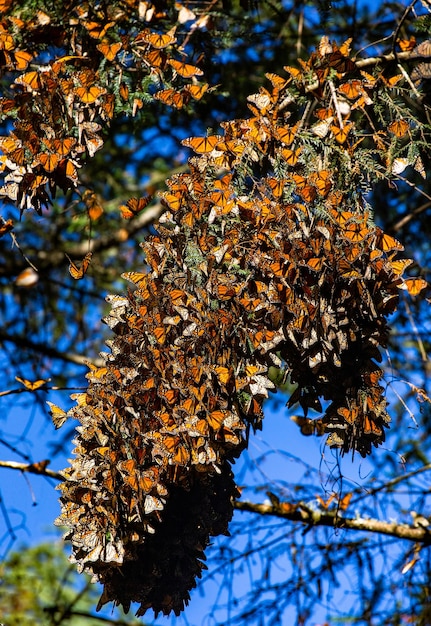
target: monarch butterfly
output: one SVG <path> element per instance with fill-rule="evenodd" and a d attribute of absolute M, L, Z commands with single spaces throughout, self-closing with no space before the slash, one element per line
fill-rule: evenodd
<path fill-rule="evenodd" d="M 314 434 L 318 436 L 322 436 L 325 432 L 326 428 L 325 425 L 321 419 L 312 419 L 300 416 L 293 415 L 289 418 L 299 426 L 302 435 L 309 436 Z"/>
<path fill-rule="evenodd" d="M 144 59 L 151 67 L 159 69 L 164 67 L 167 58 L 166 54 L 162 51 L 158 49 L 152 49 L 144 54 Z"/>
<path fill-rule="evenodd" d="M 371 435 L 375 437 L 381 437 L 383 433 L 383 431 L 382 427 L 376 424 L 374 420 L 370 419 L 367 415 L 366 417 L 365 415 L 363 425 L 363 430 L 364 434 L 369 435 Z"/>
<path fill-rule="evenodd" d="M 333 492 L 325 502 L 321 497 L 317 495 L 316 498 L 316 499 L 322 507 L 322 508 L 327 509 L 328 509 L 330 505 L 336 497 L 336 494 L 334 493 Z"/>
<path fill-rule="evenodd" d="M 96 151 L 100 149 L 103 145 L 103 139 L 96 133 L 101 128 L 99 124 L 92 122 L 83 122 L 78 128 L 81 138 L 82 132 L 84 135 L 84 142 L 87 150 L 90 157 L 93 157 Z"/>
<path fill-rule="evenodd" d="M 221 428 L 227 416 L 225 412 L 220 410 L 210 412 L 207 417 L 207 421 L 209 425 L 213 430 L 217 430 Z"/>
<path fill-rule="evenodd" d="M 294 182 L 297 190 L 300 190 L 304 188 L 307 184 L 307 179 L 303 176 L 297 174 L 293 174 L 292 179 Z"/>
<path fill-rule="evenodd" d="M 283 180 L 285 179 L 278 180 L 274 178 L 268 178 L 268 180 L 267 181 L 275 198 L 280 198 L 283 194 L 284 188 L 285 190 L 286 180 Z"/>
<path fill-rule="evenodd" d="M 33 56 L 31 53 L 24 51 L 18 50 L 13 53 L 15 69 L 20 71 L 26 69 Z"/>
<path fill-rule="evenodd" d="M 392 164 L 391 171 L 394 175 L 400 174 L 410 165 L 409 160 L 410 159 L 406 158 L 400 157 L 401 158 L 396 158 L 394 159 Z"/>
<path fill-rule="evenodd" d="M 104 25 L 94 21 L 84 21 L 83 23 L 85 28 L 87 29 L 88 33 L 92 38 L 97 39 L 102 39 L 110 28 L 115 25 L 114 21 L 109 22 Z"/>
<path fill-rule="evenodd" d="M 217 145 L 223 138 L 219 135 L 212 135 L 204 137 L 191 137 L 183 140 L 182 144 L 193 149 L 197 154 L 202 154 L 210 152 L 215 149 Z"/>
<path fill-rule="evenodd" d="M 341 128 L 333 124 L 330 128 L 336 141 L 341 144 L 345 142 L 351 129 L 352 129 L 353 125 L 352 123 L 348 123 L 350 124 L 346 124 L 343 128 Z"/>
<path fill-rule="evenodd" d="M 77 170 L 73 162 L 69 159 L 63 159 L 59 164 L 55 173 L 62 177 L 69 179 L 76 186 L 78 182 L 78 175 Z"/>
<path fill-rule="evenodd" d="M 97 48 L 103 55 L 108 61 L 113 61 L 119 51 L 122 47 L 122 43 L 118 42 L 110 44 L 107 42 L 103 42 L 99 44 L 98 43 Z"/>
<path fill-rule="evenodd" d="M 56 429 L 61 427 L 67 419 L 68 415 L 65 411 L 52 402 L 46 401 L 49 406 L 52 419 L 54 425 Z"/>
<path fill-rule="evenodd" d="M 229 381 L 231 377 L 232 373 L 230 368 L 228 367 L 220 366 L 216 366 L 214 369 L 215 372 L 219 381 L 222 385 L 226 385 Z"/>
<path fill-rule="evenodd" d="M 399 138 L 404 137 L 409 129 L 409 125 L 404 119 L 400 119 L 393 122 L 388 126 L 388 130 L 394 134 L 395 134 L 395 136 Z"/>
<path fill-rule="evenodd" d="M 49 139 L 45 140 L 45 143 L 50 150 L 54 152 L 58 157 L 62 158 L 68 155 L 76 143 L 76 139 L 71 137 L 67 137 L 63 139 Z"/>
<path fill-rule="evenodd" d="M 44 170 L 48 172 L 53 172 L 56 168 L 59 162 L 59 158 L 57 154 L 51 154 L 47 152 L 39 154 L 38 158 Z"/>
<path fill-rule="evenodd" d="M 162 195 L 162 199 L 165 204 L 174 212 L 180 209 L 182 203 L 181 198 L 181 196 L 176 195 L 166 192 L 165 191 Z"/>
<path fill-rule="evenodd" d="M 422 160 L 420 156 L 418 156 L 415 161 L 414 165 L 413 166 L 416 171 L 425 179 L 426 177 L 426 172 L 425 167 Z"/>
<path fill-rule="evenodd" d="M 84 86 L 76 88 L 75 92 L 76 94 L 84 104 L 91 104 L 95 102 L 99 96 L 105 93 L 105 89 L 96 85 L 91 86 Z"/>
<path fill-rule="evenodd" d="M 196 84 L 190 85 L 186 85 L 184 89 L 185 89 L 185 91 L 189 93 L 194 100 L 200 100 L 206 92 L 210 86 L 206 83 L 205 83 L 201 85 Z"/>
<path fill-rule="evenodd" d="M 363 88 L 362 82 L 359 80 L 353 80 L 339 86 L 338 91 L 349 99 L 354 100 L 362 94 Z"/>
<path fill-rule="evenodd" d="M 127 101 L 129 96 L 129 88 L 127 84 L 123 80 L 120 84 L 119 89 L 119 94 L 121 98 L 123 101 Z"/>
<path fill-rule="evenodd" d="M 334 49 L 327 36 L 323 36 L 320 41 L 318 47 L 318 51 L 320 56 L 325 56 L 333 52 Z"/>
<path fill-rule="evenodd" d="M 2 218 L 0 218 L 0 237 L 1 237 L 12 230 L 13 230 L 14 226 L 14 222 L 10 219 L 6 221 Z"/>
<path fill-rule="evenodd" d="M 76 280 L 82 279 L 87 271 L 91 261 L 92 256 L 92 252 L 88 252 L 85 256 L 81 263 L 80 268 L 66 255 L 70 263 L 69 267 L 69 271 L 72 277 Z"/>
<path fill-rule="evenodd" d="M 345 407 L 341 407 L 337 409 L 338 416 L 339 415 L 345 419 L 349 424 L 354 424 L 357 419 L 359 415 L 359 411 L 358 407 L 350 408 Z"/>
<path fill-rule="evenodd" d="M 23 384 L 25 388 L 31 391 L 35 391 L 43 386 L 47 383 L 51 381 L 51 379 L 40 379 L 36 381 L 30 381 L 26 379 L 23 379 L 17 376 L 14 378 L 19 382 Z"/>
<path fill-rule="evenodd" d="M 386 86 L 391 87 L 395 86 L 397 84 L 403 79 L 403 75 L 402 74 L 393 76 L 387 79 L 382 75 L 384 74 L 380 74 L 379 77 L 384 83 Z"/>
<path fill-rule="evenodd" d="M 377 229 L 376 242 L 377 246 L 381 248 L 385 252 L 393 251 L 397 250 L 400 251 L 404 250 L 404 246 L 397 240 L 389 235 L 385 233 L 381 229 Z"/>
<path fill-rule="evenodd" d="M 283 66 L 283 69 L 290 74 L 290 75 L 293 79 L 298 81 L 303 79 L 303 75 L 302 71 L 297 68 L 295 68 L 291 66 Z"/>
<path fill-rule="evenodd" d="M 403 39 L 399 39 L 397 42 L 402 52 L 410 51 L 414 49 L 416 45 L 416 38 L 412 35 L 409 40 Z"/>
<path fill-rule="evenodd" d="M 226 285 L 218 285 L 217 289 L 217 293 L 220 300 L 225 301 L 229 300 L 235 296 L 236 294 L 236 290 L 232 287 L 230 287 Z"/>
<path fill-rule="evenodd" d="M 311 131 L 317 136 L 322 139 L 327 136 L 333 120 L 333 117 L 328 117 L 328 118 L 319 122 L 318 122 L 311 127 Z"/>
<path fill-rule="evenodd" d="M 126 205 L 121 205 L 120 209 L 122 217 L 126 219 L 131 219 L 136 216 L 148 205 L 152 198 L 152 196 L 145 196 L 147 197 L 136 198 L 132 198 L 127 201 Z"/>
<path fill-rule="evenodd" d="M 315 271 L 320 271 L 322 268 L 324 261 L 325 260 L 321 257 L 311 257 L 307 262 L 307 266 L 311 269 Z"/>
<path fill-rule="evenodd" d="M 203 71 L 199 68 L 193 65 L 173 59 L 169 59 L 167 62 L 178 74 L 184 78 L 190 78 L 193 76 L 203 76 Z"/>
<path fill-rule="evenodd" d="M 306 186 L 299 190 L 299 195 L 307 202 L 313 202 L 317 195 L 317 191 L 315 187 L 311 185 L 306 185 Z"/>
<path fill-rule="evenodd" d="M 158 91 L 154 94 L 154 98 L 160 100 L 165 104 L 169 106 L 175 106 L 178 110 L 182 107 L 184 103 L 184 99 L 182 94 L 174 89 L 170 88 L 171 89 L 166 89 Z"/>
<path fill-rule="evenodd" d="M 366 225 L 364 225 L 365 222 L 357 222 L 348 224 L 346 228 L 344 229 L 343 234 L 346 238 L 353 242 L 363 241 L 370 231 Z"/>
<path fill-rule="evenodd" d="M 316 187 L 318 191 L 319 195 L 325 197 L 329 193 L 332 184 L 330 178 L 331 174 L 328 170 L 323 170 L 319 172 L 318 171 L 317 175 L 312 178 L 312 182 Z"/>
<path fill-rule="evenodd" d="M 279 154 L 288 165 L 293 167 L 297 164 L 299 157 L 299 156 L 302 151 L 303 146 L 301 146 L 295 150 L 287 149 L 282 149 Z"/>
<path fill-rule="evenodd" d="M 391 261 L 390 264 L 395 274 L 399 276 L 403 274 L 404 270 L 408 267 L 413 263 L 413 259 L 401 259 L 399 260 Z"/>
<path fill-rule="evenodd" d="M 348 507 L 352 498 L 353 494 L 352 492 L 348 492 L 342 499 L 339 499 L 338 504 L 338 508 L 343 511 L 345 511 Z"/>
<path fill-rule="evenodd" d="M 291 127 L 287 126 L 288 127 L 280 127 L 276 128 L 274 133 L 277 138 L 284 144 L 289 145 L 293 142 L 297 132 L 299 124 L 298 123 Z"/>
<path fill-rule="evenodd" d="M 428 286 L 428 282 L 421 278 L 410 278 L 404 280 L 400 287 L 400 288 L 404 289 L 408 291 L 410 295 L 414 296 L 419 294 L 419 293 Z"/>
<path fill-rule="evenodd" d="M 32 71 L 21 75 L 15 79 L 15 83 L 26 86 L 29 90 L 36 91 L 40 90 L 44 85 L 41 75 L 38 71 Z"/>
<path fill-rule="evenodd" d="M 27 267 L 21 272 L 19 274 L 14 281 L 16 286 L 21 287 L 25 287 L 27 288 L 32 287 L 38 283 L 39 277 L 38 273 L 31 267 Z"/>
<path fill-rule="evenodd" d="M 338 50 L 324 56 L 324 66 L 335 69 L 339 73 L 353 72 L 356 68 L 356 64 L 349 58 L 343 55 L 341 51 Z"/>
<path fill-rule="evenodd" d="M 429 40 L 425 40 L 422 42 L 417 46 L 416 47 L 414 51 L 419 54 L 427 57 L 431 56 L 431 40 L 427 39 Z"/>
<path fill-rule="evenodd" d="M 163 49 L 172 44 L 176 42 L 175 36 L 173 35 L 174 29 L 171 29 L 171 31 L 165 34 L 151 33 L 145 32 L 141 33 L 143 39 L 148 43 L 154 48 L 158 49 Z"/>

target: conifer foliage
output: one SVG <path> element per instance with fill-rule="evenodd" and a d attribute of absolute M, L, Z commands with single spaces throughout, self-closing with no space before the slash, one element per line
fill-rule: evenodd
<path fill-rule="evenodd" d="M 364 195 L 378 179 L 397 179 L 409 166 L 423 173 L 421 146 L 428 142 L 429 126 L 420 107 L 411 106 L 418 88 L 402 73 L 390 73 L 393 66 L 370 64 L 373 73 L 364 70 L 365 62 L 352 57 L 348 41 L 339 47 L 325 38 L 301 69 L 287 67 L 285 76 L 268 74 L 269 85 L 248 99 L 251 117 L 222 123 L 222 132 L 184 141 L 197 154 L 189 161 L 189 172 L 172 177 L 162 198 L 166 209 L 155 234 L 142 245 L 149 270 L 124 274 L 133 286 L 127 295 L 108 297 L 112 309 L 105 321 L 114 332 L 102 367 L 90 369 L 87 392 L 75 395 L 76 404 L 67 414 L 79 420 L 75 456 L 61 486 L 62 513 L 57 523 L 67 526 L 75 563 L 105 585 L 99 605 L 112 601 L 128 610 L 132 601 L 140 603 L 138 615 L 152 607 L 156 613 L 181 612 L 204 566 L 204 551 L 211 536 L 226 532 L 237 493 L 230 466 L 246 446 L 249 430 L 262 427 L 262 403 L 274 387 L 267 370 L 274 365 L 284 370 L 296 388 L 288 403 L 303 406 L 306 423 L 319 434 L 326 433 L 328 445 L 365 455 L 384 441 L 390 418 L 381 382 L 380 349 L 388 344 L 388 317 L 397 307 L 401 289 L 415 296 L 427 286 L 424 279 L 404 276 L 411 261 L 402 257 L 403 245 L 376 225 Z M 323 412 L 319 421 L 306 420 L 309 407 Z M 415 56 L 414 43 L 401 42 Z"/>

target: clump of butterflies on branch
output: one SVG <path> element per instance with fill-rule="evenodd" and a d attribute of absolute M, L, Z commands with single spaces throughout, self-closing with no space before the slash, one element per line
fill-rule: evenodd
<path fill-rule="evenodd" d="M 11 0 L 0 0 L 0 63 L 6 96 L 0 99 L 1 121 L 12 126 L 11 132 L 0 138 L 2 183 L 0 197 L 15 204 L 22 210 L 33 209 L 40 213 L 49 206 L 59 189 L 64 193 L 71 190 L 79 194 L 91 219 L 96 219 L 102 209 L 95 204 L 92 190 L 80 193 L 80 168 L 104 146 L 104 132 L 116 115 L 135 116 L 154 99 L 168 105 L 180 108 L 201 99 L 210 86 L 202 80 L 203 72 L 197 65 L 203 55 L 194 44 L 194 33 L 211 30 L 210 2 L 203 2 L 193 11 L 183 4 L 164 1 L 155 3 L 131 0 L 113 3 L 102 3 L 95 0 L 77 3 L 57 2 L 49 8 L 37 9 L 21 6 Z M 122 215 L 127 219 L 135 216 L 134 208 L 126 207 Z M 0 225 L 0 235 L 10 231 L 14 224 Z"/>
<path fill-rule="evenodd" d="M 267 74 L 268 86 L 248 98 L 251 117 L 222 123 L 220 134 L 190 138 L 182 142 L 196 153 L 189 161 L 189 172 L 173 176 L 161 198 L 166 208 L 155 233 L 142 244 L 148 270 L 123 274 L 133 287 L 126 295 L 107 296 L 112 308 L 105 321 L 113 331 L 102 367 L 90 366 L 87 391 L 73 396 L 76 403 L 67 413 L 51 405 L 57 427 L 69 416 L 79 420 L 73 461 L 63 474 L 60 525 L 68 527 L 66 537 L 73 545 L 73 561 L 105 586 L 99 605 L 112 601 L 128 610 L 132 602 L 139 602 L 138 616 L 151 607 L 156 612 L 180 614 L 205 566 L 205 550 L 212 536 L 226 532 L 238 493 L 230 467 L 247 445 L 249 431 L 263 426 L 262 404 L 275 387 L 268 375 L 269 367 L 284 369 L 295 389 L 287 405 L 300 404 L 311 432 L 327 435 L 327 445 L 364 456 L 384 441 L 390 418 L 381 379 L 381 349 L 388 345 L 388 316 L 396 310 L 401 291 L 417 297 L 427 286 L 425 279 L 404 274 L 413 260 L 402 257 L 403 245 L 376 225 L 365 195 L 377 179 L 397 180 L 408 166 L 424 176 L 422 146 L 430 145 L 427 115 L 407 105 L 419 93 L 422 77 L 413 82 L 408 69 L 389 75 L 384 59 L 373 64 L 352 58 L 348 41 L 339 47 L 324 38 L 316 52 L 298 68 L 286 67 L 286 75 Z M 413 41 L 402 41 L 403 51 L 421 57 Z M 309 408 L 323 412 L 317 421 L 306 417 Z"/>

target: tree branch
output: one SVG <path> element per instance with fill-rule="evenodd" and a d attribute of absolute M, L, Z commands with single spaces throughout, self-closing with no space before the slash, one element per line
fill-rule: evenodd
<path fill-rule="evenodd" d="M 44 460 L 38 463 L 30 463 L 32 464 L 10 461 L 6 461 L 0 460 L 0 467 L 5 467 L 11 469 L 18 470 L 24 472 L 42 475 L 61 481 L 65 478 L 58 472 L 51 470 L 47 469 L 48 462 L 50 461 Z"/>
<path fill-rule="evenodd" d="M 296 522 L 301 522 L 310 528 L 314 526 L 324 526 L 343 529 L 363 531 L 386 535 L 419 543 L 431 544 L 431 532 L 425 528 L 392 522 L 381 521 L 373 518 L 342 518 L 340 511 L 326 512 L 312 509 L 303 503 L 296 504 L 282 503 L 276 506 L 272 504 L 258 504 L 247 501 L 237 501 L 234 505 L 235 509 L 249 512 L 281 518 Z"/>

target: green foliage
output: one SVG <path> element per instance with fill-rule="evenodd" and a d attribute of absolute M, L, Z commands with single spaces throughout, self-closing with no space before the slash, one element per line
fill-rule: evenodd
<path fill-rule="evenodd" d="M 90 584 L 88 577 L 78 576 L 74 567 L 69 564 L 59 541 L 29 547 L 22 546 L 10 553 L 8 557 L 0 566 L 0 613 L 2 622 L 9 626 L 51 626 L 63 624 L 70 626 L 84 626 L 89 623 L 88 618 L 92 611 L 97 597 L 97 591 L 94 585 Z"/>

